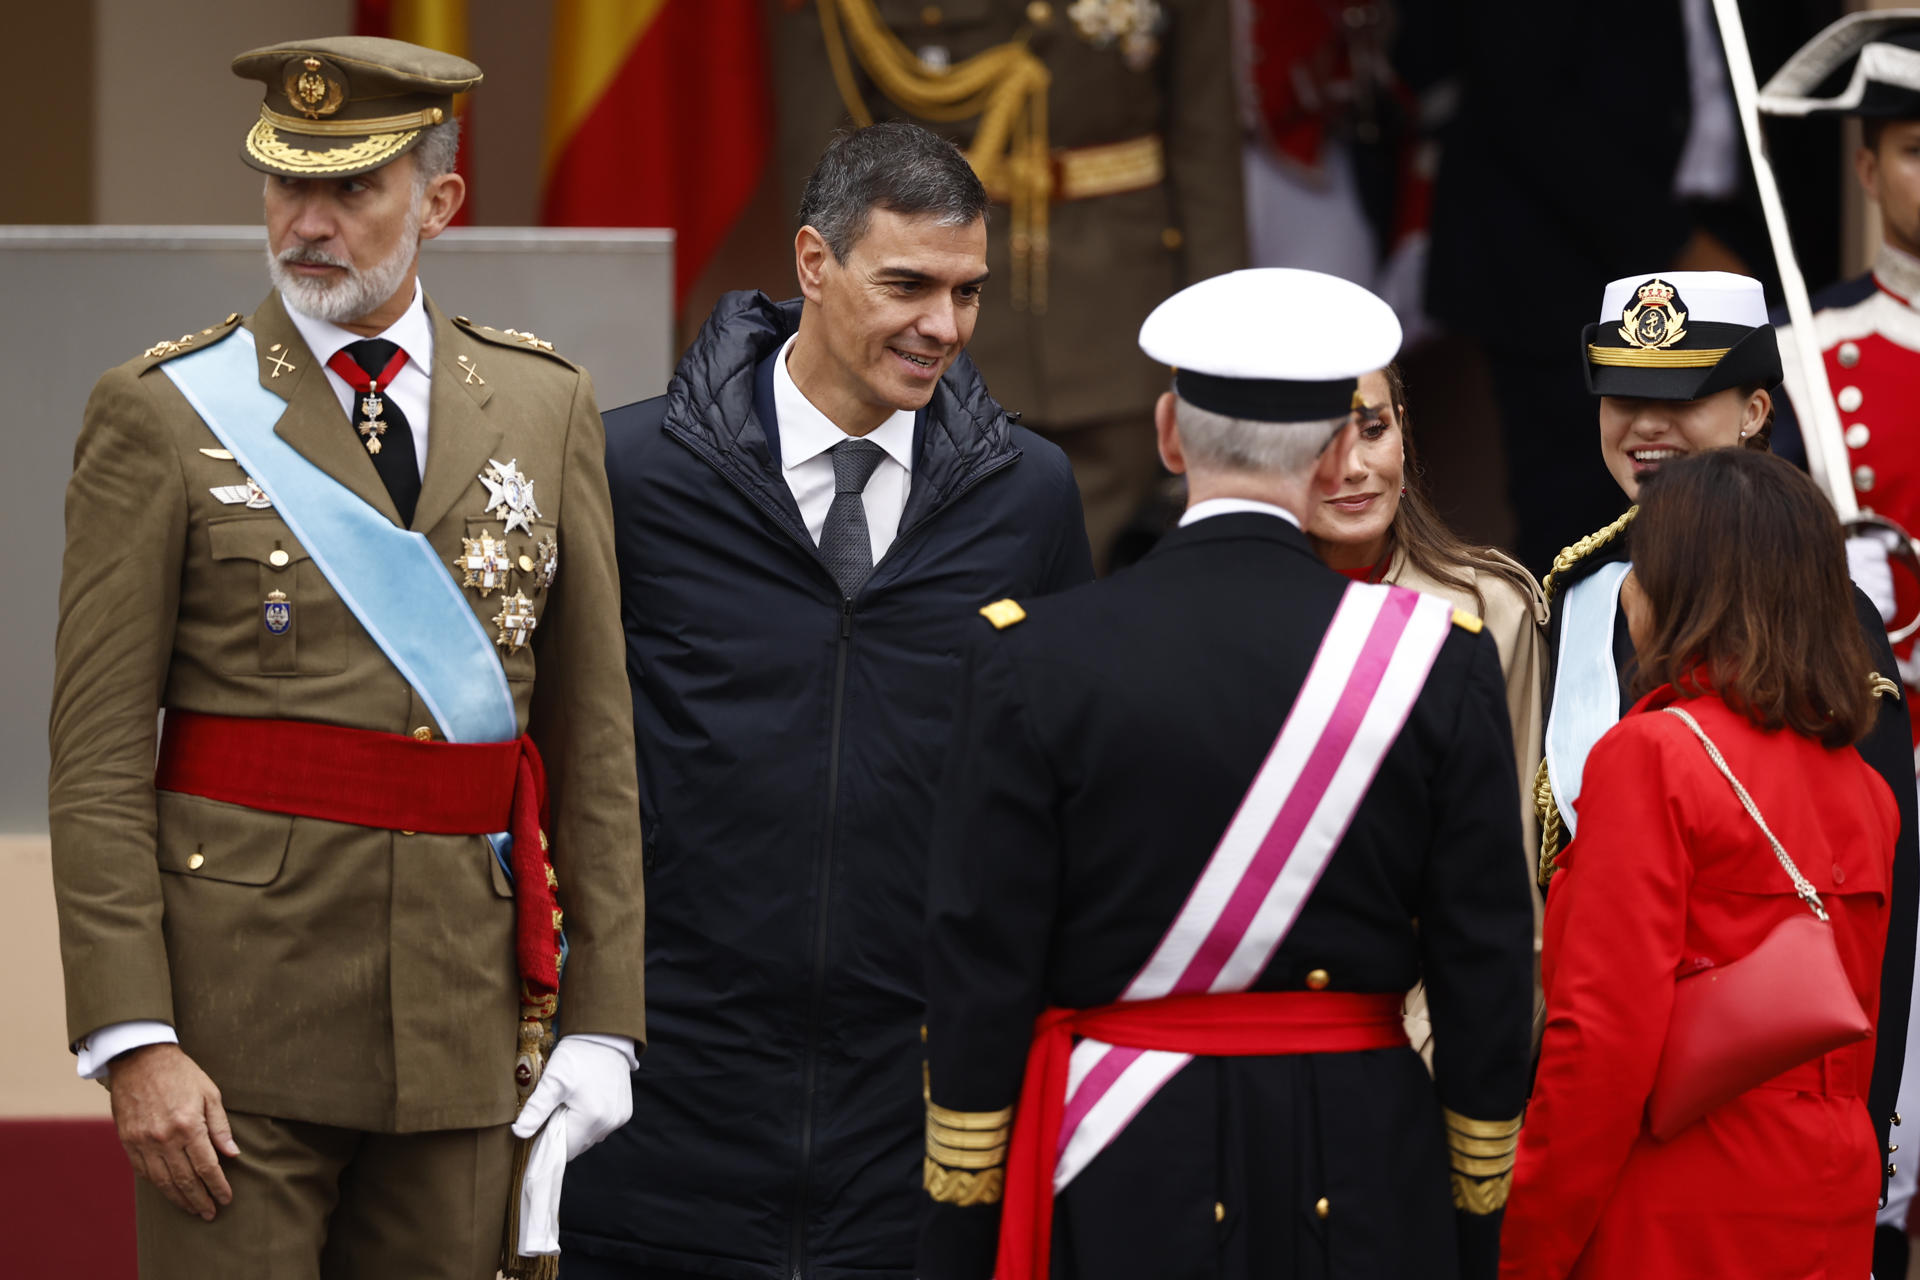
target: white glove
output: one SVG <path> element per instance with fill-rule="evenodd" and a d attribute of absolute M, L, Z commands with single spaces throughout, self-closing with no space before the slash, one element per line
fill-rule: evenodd
<path fill-rule="evenodd" d="M 1892 622 L 1896 611 L 1894 580 L 1887 547 L 1881 539 L 1872 533 L 1847 538 L 1845 545 L 1850 579 L 1871 599 L 1884 622 Z"/>
<path fill-rule="evenodd" d="M 558 1236 L 558 1216 L 567 1157 L 568 1107 L 562 1105 L 555 1109 L 532 1144 L 522 1182 L 517 1253 L 524 1256 L 557 1255 L 560 1251 Z"/>
<path fill-rule="evenodd" d="M 625 1124 L 632 1114 L 631 1065 L 623 1053 L 600 1041 L 577 1036 L 563 1036 L 555 1046 L 541 1079 L 511 1128 L 516 1138 L 530 1138 L 556 1109 L 566 1109 L 566 1157 L 569 1162 Z"/>

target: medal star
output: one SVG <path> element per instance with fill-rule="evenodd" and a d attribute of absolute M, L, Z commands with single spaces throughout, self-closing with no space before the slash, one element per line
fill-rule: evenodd
<path fill-rule="evenodd" d="M 494 538 L 484 531 L 479 538 L 462 538 L 463 551 L 453 562 L 454 569 L 463 571 L 464 577 L 461 585 L 466 588 L 476 589 L 484 600 L 493 590 L 505 587 L 509 564 L 505 542 Z"/>
<path fill-rule="evenodd" d="M 557 537 L 550 535 L 536 544 L 535 549 L 538 557 L 536 579 L 540 589 L 544 591 L 552 586 L 557 575 L 558 565 Z"/>
<path fill-rule="evenodd" d="M 523 593 L 517 592 L 513 596 L 503 597 L 501 611 L 491 620 L 499 629 L 495 644 L 513 654 L 526 645 L 538 621 L 533 611 L 531 603 Z"/>
<path fill-rule="evenodd" d="M 484 510 L 485 515 L 500 511 L 507 532 L 511 533 L 517 525 L 523 531 L 531 533 L 530 519 L 541 517 L 534 499 L 534 482 L 517 469 L 517 458 L 504 464 L 489 458 L 489 468 L 478 477 L 487 488 L 489 500 Z"/>

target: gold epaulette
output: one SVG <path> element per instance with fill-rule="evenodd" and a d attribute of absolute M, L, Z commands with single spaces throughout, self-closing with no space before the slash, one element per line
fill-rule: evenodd
<path fill-rule="evenodd" d="M 470 334 L 495 345 L 542 354 L 573 368 L 577 368 L 570 360 L 556 352 L 552 343 L 532 333 L 510 328 L 498 329 L 477 323 L 464 316 L 455 316 L 454 323 Z"/>
<path fill-rule="evenodd" d="M 1501 1209 L 1507 1202 L 1523 1116 L 1507 1121 L 1482 1121 L 1442 1108 L 1448 1140 L 1453 1198 L 1455 1208 L 1481 1217 Z"/>
<path fill-rule="evenodd" d="M 997 630 L 1004 630 L 1024 620 L 1027 615 L 1025 609 L 1013 600 L 1008 598 L 999 600 L 981 608 L 979 612 Z"/>
<path fill-rule="evenodd" d="M 1472 634 L 1478 634 L 1483 630 L 1484 624 L 1480 617 L 1464 610 L 1456 608 L 1452 614 L 1452 624 Z"/>
<path fill-rule="evenodd" d="M 1004 1190 L 1005 1168 L 1012 1127 L 1013 1107 L 990 1112 L 961 1112 L 938 1106 L 926 1095 L 926 1153 L 923 1163 L 923 1186 L 934 1201 L 963 1207 L 999 1203 Z"/>
<path fill-rule="evenodd" d="M 1558 578 L 1594 552 L 1608 545 L 1627 529 L 1637 514 L 1638 508 L 1635 504 L 1614 521 L 1601 529 L 1578 540 L 1557 554 L 1551 569 L 1542 582 L 1543 593 L 1548 601 L 1552 599 Z"/>
<path fill-rule="evenodd" d="M 162 340 L 142 352 L 139 359 L 151 361 L 156 365 L 176 356 L 211 345 L 210 339 L 216 341 L 224 336 L 243 319 L 239 313 L 231 313 L 217 325 L 204 328 L 196 333 L 188 332 L 175 339 Z"/>

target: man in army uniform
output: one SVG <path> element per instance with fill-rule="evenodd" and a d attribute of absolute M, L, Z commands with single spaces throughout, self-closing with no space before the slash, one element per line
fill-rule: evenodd
<path fill-rule="evenodd" d="M 272 291 L 253 314 L 162 342 L 101 378 L 87 407 L 70 484 L 51 726 L 50 815 L 71 1040 L 83 1075 L 104 1080 L 134 1170 L 141 1274 L 151 1277 L 493 1277 L 500 1256 L 516 1134 L 561 1111 L 540 1139 L 578 1152 L 624 1121 L 642 1020 L 640 836 L 600 423 L 589 378 L 533 336 L 446 318 L 417 283 L 419 244 L 443 231 L 465 197 L 450 101 L 482 78 L 469 62 L 394 41 L 339 37 L 253 50 L 233 64 L 267 91 L 241 155 L 263 173 Z M 562 906 L 572 945 L 560 979 Z"/>
<path fill-rule="evenodd" d="M 1160 475 L 1149 419 L 1165 373 L 1133 350 L 1138 326 L 1153 306 L 1183 284 L 1246 265 L 1239 123 L 1233 96 L 1229 9 L 1225 0 L 823 0 L 789 3 L 773 28 L 783 185 L 792 209 L 828 135 L 839 125 L 909 117 L 960 143 L 997 204 L 988 247 L 991 278 L 970 352 L 996 398 L 1069 455 L 1079 484 L 1097 571 L 1106 572 L 1115 538 L 1144 503 Z"/>
<path fill-rule="evenodd" d="M 1348 583 L 1317 560 L 1298 523 L 1343 450 L 1359 376 L 1391 361 L 1401 334 L 1390 307 L 1357 286 L 1313 271 L 1238 271 L 1183 290 L 1148 318 L 1140 346 L 1179 372 L 1155 414 L 1162 459 L 1190 482 L 1182 524 L 1128 572 L 1045 600 L 991 604 L 972 647 L 929 867 L 926 1186 L 934 1203 L 918 1261 L 924 1280 L 1311 1275 L 1491 1278 L 1525 1094 L 1531 1018 L 1532 903 L 1513 865 L 1521 848 L 1510 732 L 1496 650 L 1478 619 L 1399 587 Z M 1437 1035 L 1432 1077 L 1408 1044 L 1399 1008 L 1416 978 L 1426 981 Z"/>

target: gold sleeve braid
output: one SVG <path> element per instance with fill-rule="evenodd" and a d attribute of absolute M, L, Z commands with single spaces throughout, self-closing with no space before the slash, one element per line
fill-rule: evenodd
<path fill-rule="evenodd" d="M 1049 204 L 1052 194 L 1052 155 L 1048 140 L 1047 99 L 1051 76 L 1044 62 L 1028 48 L 1026 34 L 988 49 L 948 69 L 936 69 L 923 62 L 884 24 L 872 0 L 816 0 L 830 65 L 848 113 L 859 127 L 874 123 L 853 77 L 848 48 L 881 93 L 905 112 L 928 122 L 953 123 L 977 117 L 981 120 L 965 155 L 990 195 L 1011 204 L 1012 299 L 1016 310 L 1046 311 L 1046 271 L 1049 248 Z"/>
<path fill-rule="evenodd" d="M 1534 784 L 1534 809 L 1540 823 L 1540 844 L 1537 877 L 1543 891 L 1557 868 L 1557 858 L 1565 839 L 1564 825 L 1553 791 L 1546 760 L 1542 758 L 1537 771 Z M 1638 507 L 1634 505 L 1613 522 L 1563 549 L 1556 555 L 1551 570 L 1541 582 L 1543 596 L 1550 606 L 1560 577 L 1588 556 L 1611 543 L 1627 529 L 1637 515 Z"/>
<path fill-rule="evenodd" d="M 1455 1208 L 1481 1217 L 1503 1208 L 1508 1198 L 1522 1121 L 1521 1116 L 1509 1121 L 1479 1121 L 1444 1108 L 1443 1113 L 1449 1147 L 1453 1201 Z"/>
<path fill-rule="evenodd" d="M 1012 1125 L 1013 1107 L 991 1112 L 959 1112 L 933 1104 L 929 1094 L 926 1098 L 926 1155 L 923 1161 L 923 1186 L 934 1201 L 964 1207 L 1000 1203 L 1004 1190 L 1005 1166 Z"/>

